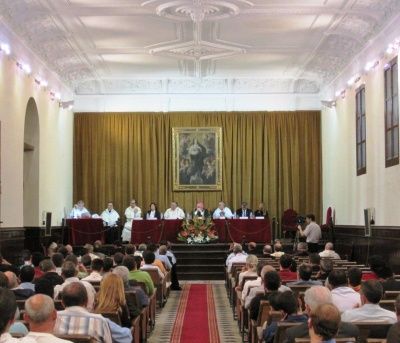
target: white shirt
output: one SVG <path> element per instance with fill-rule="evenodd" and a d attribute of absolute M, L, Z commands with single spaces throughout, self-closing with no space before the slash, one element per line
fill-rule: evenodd
<path fill-rule="evenodd" d="M 34 343 L 37 341 L 33 339 L 26 337 L 20 338 L 16 338 L 12 337 L 10 333 L 6 332 L 0 336 L 0 343 Z"/>
<path fill-rule="evenodd" d="M 157 270 L 158 272 L 159 277 L 162 279 L 164 279 L 165 276 L 164 275 L 161 271 L 159 267 L 157 266 L 156 266 L 149 264 L 145 264 L 139 269 L 141 270 L 145 270 L 143 271 L 150 270 Z"/>
<path fill-rule="evenodd" d="M 118 212 L 113 209 L 110 211 L 107 209 L 102 212 L 101 216 L 102 220 L 103 218 L 104 226 L 111 226 L 109 227 L 115 226 L 117 222 L 120 217 L 118 213 Z"/>
<path fill-rule="evenodd" d="M 260 286 L 255 287 L 251 288 L 248 296 L 246 297 L 245 302 L 245 308 L 248 309 L 249 309 L 250 305 L 252 300 L 256 297 L 257 293 L 263 292 L 265 291 L 264 287 L 265 286 L 261 284 Z M 278 290 L 280 292 L 292 291 L 290 289 L 290 288 L 284 285 L 281 285 Z"/>
<path fill-rule="evenodd" d="M 248 295 L 249 291 L 250 288 L 261 286 L 262 282 L 260 275 L 258 278 L 254 280 L 250 280 L 246 282 L 243 288 L 242 293 L 242 300 L 245 301 Z"/>
<path fill-rule="evenodd" d="M 241 253 L 237 253 L 236 255 L 231 258 L 230 259 L 228 262 L 228 272 L 231 272 L 233 262 L 234 263 L 245 263 L 247 258 L 247 254 Z"/>
<path fill-rule="evenodd" d="M 336 288 L 331 291 L 332 299 L 332 303 L 339 309 L 340 313 L 342 313 L 348 310 L 354 309 L 356 307 L 361 305 L 361 303 L 360 294 L 353 290 L 352 288 L 348 287 L 339 287 L 337 288 Z"/>
<path fill-rule="evenodd" d="M 75 219 L 81 218 L 84 214 L 85 215 L 89 217 L 90 217 L 90 214 L 88 210 L 84 207 L 82 209 L 74 207 L 71 211 L 69 217 Z"/>
<path fill-rule="evenodd" d="M 54 286 L 54 299 L 58 299 L 59 294 L 60 294 L 65 286 L 73 282 L 80 282 L 85 286 L 88 296 L 88 301 L 87 308 L 90 313 L 94 308 L 94 304 L 96 293 L 96 292 L 93 286 L 88 282 L 79 280 L 78 277 L 71 277 L 66 279 L 65 279 L 63 284 Z"/>
<path fill-rule="evenodd" d="M 150 211 L 150 212 L 146 214 L 146 218 L 148 219 L 149 218 L 156 218 L 156 211 L 154 210 L 155 211 Z"/>
<path fill-rule="evenodd" d="M 142 213 L 141 209 L 137 206 L 136 205 L 133 209 L 130 205 L 125 211 L 125 215 L 127 219 L 127 221 L 124 226 L 124 228 L 131 229 L 132 225 L 132 220 L 136 218 L 141 218 Z"/>
<path fill-rule="evenodd" d="M 164 219 L 182 219 L 186 216 L 185 215 L 182 209 L 178 207 L 174 210 L 173 210 L 170 208 L 166 210 L 164 215 Z"/>
<path fill-rule="evenodd" d="M 343 322 L 387 322 L 393 324 L 397 322 L 397 318 L 395 313 L 391 311 L 384 309 L 377 304 L 365 304 L 359 308 L 354 309 L 345 311 L 342 315 L 341 318 Z"/>
<path fill-rule="evenodd" d="M 319 253 L 320 257 L 325 258 L 341 259 L 340 258 L 340 257 L 335 251 L 331 250 L 325 250 Z"/>
<path fill-rule="evenodd" d="M 311 222 L 311 223 L 307 225 L 303 233 L 306 238 L 306 242 L 309 243 L 318 243 L 322 236 L 321 230 L 320 226 L 316 223 L 315 222 Z"/>
<path fill-rule="evenodd" d="M 227 207 L 226 207 L 222 210 L 219 208 L 216 209 L 213 214 L 213 218 L 216 219 L 222 218 L 231 219 L 233 216 L 232 211 Z"/>
<path fill-rule="evenodd" d="M 251 276 L 257 276 L 257 272 L 256 271 L 249 270 L 239 273 L 238 281 L 238 285 L 241 285 L 244 277 Z"/>
<path fill-rule="evenodd" d="M 49 333 L 35 332 L 29 332 L 27 336 L 24 336 L 30 338 L 35 339 L 36 342 L 41 343 L 72 343 L 72 341 L 61 339 Z"/>
<path fill-rule="evenodd" d="M 103 278 L 103 276 L 99 273 L 96 271 L 92 271 L 88 276 L 80 280 L 82 281 L 93 282 L 91 281 L 97 282 L 101 281 Z"/>

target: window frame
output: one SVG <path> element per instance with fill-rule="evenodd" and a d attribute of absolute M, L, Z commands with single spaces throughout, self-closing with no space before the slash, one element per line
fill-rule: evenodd
<path fill-rule="evenodd" d="M 366 174 L 367 170 L 367 157 L 366 146 L 367 148 L 366 139 L 366 112 L 365 89 L 365 85 L 362 85 L 356 89 L 355 99 L 356 139 L 356 160 L 357 176 L 361 175 Z"/>

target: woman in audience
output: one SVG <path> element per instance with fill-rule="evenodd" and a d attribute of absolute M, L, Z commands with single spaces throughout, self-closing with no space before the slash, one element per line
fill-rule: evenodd
<path fill-rule="evenodd" d="M 129 327 L 131 326 L 129 313 L 126 301 L 124 290 L 124 286 L 122 278 L 115 274 L 109 273 L 103 279 L 100 285 L 100 289 L 98 293 L 97 293 L 95 309 L 94 312 L 99 314 L 106 313 L 118 313 L 120 317 L 121 321 L 121 325 L 124 327 Z"/>

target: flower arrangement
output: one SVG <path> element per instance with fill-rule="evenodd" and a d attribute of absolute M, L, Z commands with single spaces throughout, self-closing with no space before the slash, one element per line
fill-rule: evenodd
<path fill-rule="evenodd" d="M 192 219 L 187 219 L 183 221 L 181 229 L 178 234 L 177 240 L 185 242 L 188 244 L 202 244 L 209 243 L 218 239 L 217 232 L 213 228 L 214 224 L 210 218 L 195 217 Z"/>

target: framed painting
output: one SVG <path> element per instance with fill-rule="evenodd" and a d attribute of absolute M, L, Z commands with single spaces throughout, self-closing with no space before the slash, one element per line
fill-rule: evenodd
<path fill-rule="evenodd" d="M 210 127 L 194 128 L 190 128 L 172 128 L 173 174 L 173 187 L 174 191 L 207 191 L 222 190 L 222 127 Z"/>

